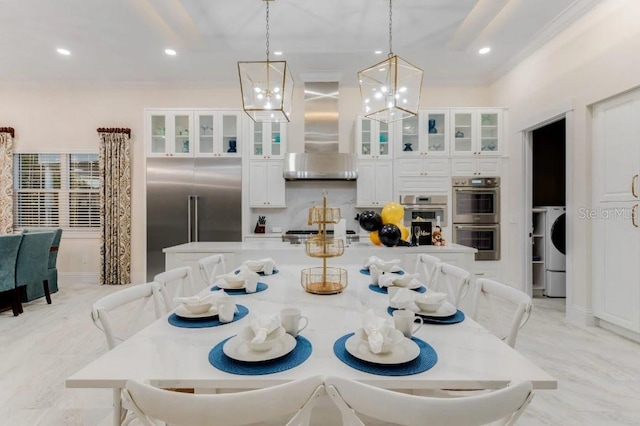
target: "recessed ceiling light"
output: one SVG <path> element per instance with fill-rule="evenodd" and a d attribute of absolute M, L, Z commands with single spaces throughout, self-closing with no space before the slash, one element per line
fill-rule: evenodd
<path fill-rule="evenodd" d="M 61 55 L 68 56 L 72 53 L 68 50 L 63 48 L 57 48 L 56 51 Z"/>
<path fill-rule="evenodd" d="M 373 52 L 377 55 L 378 55 L 382 54 L 382 50 L 376 50 Z"/>
<path fill-rule="evenodd" d="M 274 55 L 279 56 L 280 56 L 284 53 L 281 51 L 274 51 Z"/>
<path fill-rule="evenodd" d="M 164 52 L 166 55 L 173 56 L 174 56 L 178 53 L 175 50 L 171 49 L 165 49 Z"/>
<path fill-rule="evenodd" d="M 491 50 L 491 48 L 489 47 L 484 47 L 480 49 L 479 49 L 478 53 L 482 55 L 489 53 Z"/>

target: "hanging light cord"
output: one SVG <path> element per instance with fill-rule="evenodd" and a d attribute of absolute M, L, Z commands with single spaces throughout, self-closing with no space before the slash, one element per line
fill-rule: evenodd
<path fill-rule="evenodd" d="M 269 43 L 269 4 L 271 0 L 266 0 L 266 50 L 267 62 L 269 62 L 269 52 L 270 48 Z"/>
<path fill-rule="evenodd" d="M 393 56 L 392 45 L 392 0 L 389 0 L 389 52 L 388 57 L 392 57 Z"/>

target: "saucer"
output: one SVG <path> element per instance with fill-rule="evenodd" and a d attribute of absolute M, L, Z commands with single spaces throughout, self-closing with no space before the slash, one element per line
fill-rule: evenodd
<path fill-rule="evenodd" d="M 428 312 L 420 310 L 416 312 L 416 316 L 417 315 L 424 317 L 435 317 L 433 318 L 449 317 L 455 315 L 457 311 L 456 307 L 450 303 L 445 301 L 441 307 L 437 310 L 433 312 Z"/>
<path fill-rule="evenodd" d="M 198 313 L 198 314 L 190 312 L 185 306 L 181 304 L 175 309 L 175 313 L 177 317 L 188 319 L 198 319 L 213 318 L 218 316 L 217 306 L 212 306 L 209 310 L 203 313 Z"/>
<path fill-rule="evenodd" d="M 370 351 L 368 345 L 360 340 L 357 335 L 353 335 L 346 340 L 345 345 L 347 352 L 356 358 L 370 363 L 390 365 L 404 364 L 417 358 L 420 354 L 420 348 L 415 342 L 409 339 L 405 338 L 388 353 L 382 354 L 375 354 Z"/>
<path fill-rule="evenodd" d="M 250 362 L 261 362 L 276 359 L 288 354 L 296 347 L 297 342 L 295 338 L 288 334 L 284 334 L 278 341 L 273 348 L 267 351 L 260 352 L 251 350 L 248 344 L 237 335 L 229 339 L 223 346 L 223 353 L 228 357 L 237 361 Z"/>

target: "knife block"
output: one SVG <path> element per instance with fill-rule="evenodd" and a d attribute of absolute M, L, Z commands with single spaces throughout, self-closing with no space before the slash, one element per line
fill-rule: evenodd
<path fill-rule="evenodd" d="M 254 230 L 254 233 L 259 234 L 264 234 L 266 230 L 266 226 L 261 224 L 257 223 Z"/>

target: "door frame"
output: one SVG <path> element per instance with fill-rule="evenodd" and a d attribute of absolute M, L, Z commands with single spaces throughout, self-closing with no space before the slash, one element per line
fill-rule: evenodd
<path fill-rule="evenodd" d="M 571 100 L 530 120 L 524 124 L 518 132 L 522 145 L 523 152 L 521 168 L 523 187 L 521 202 L 522 209 L 521 214 L 523 218 L 521 232 L 524 248 L 521 261 L 523 267 L 521 271 L 521 279 L 524 284 L 524 291 L 532 297 L 532 271 L 531 267 L 532 249 L 531 239 L 529 235 L 533 225 L 531 212 L 532 208 L 533 178 L 532 173 L 533 145 L 533 131 L 565 118 L 565 147 L 566 163 L 565 178 L 566 194 L 565 198 L 566 212 L 574 211 L 574 200 L 570 190 L 573 186 L 573 166 L 570 160 L 573 156 L 573 106 Z M 571 306 L 572 295 L 573 259 L 570 255 L 566 257 L 566 306 Z M 568 253 L 573 240 L 573 225 L 567 213 L 566 236 Z"/>

